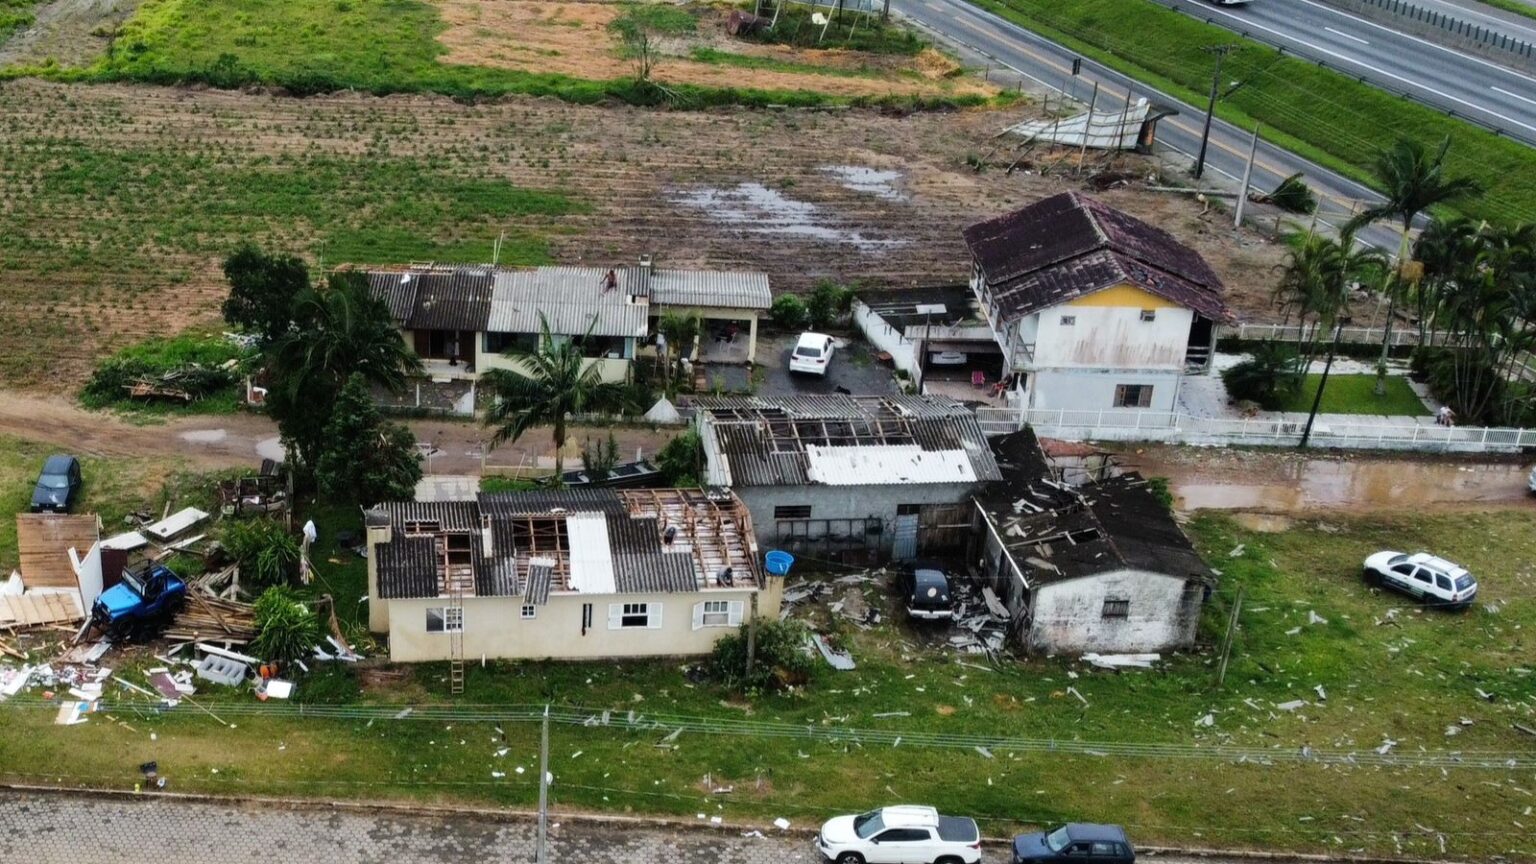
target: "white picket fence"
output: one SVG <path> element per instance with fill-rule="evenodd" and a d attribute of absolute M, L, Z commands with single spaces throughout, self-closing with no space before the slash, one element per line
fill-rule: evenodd
<path fill-rule="evenodd" d="M 1016 409 L 983 407 L 976 410 L 980 424 L 987 435 L 1008 434 L 1029 422 L 1040 436 L 1071 440 L 1108 441 L 1151 441 L 1194 444 L 1243 444 L 1259 446 L 1296 446 L 1301 441 L 1305 420 L 1197 418 L 1180 412 L 1109 410 Z M 1536 447 L 1536 430 L 1490 427 L 1454 427 L 1362 421 L 1343 423 L 1320 420 L 1314 424 L 1308 445 L 1320 448 L 1387 449 L 1428 452 L 1513 453 Z"/>

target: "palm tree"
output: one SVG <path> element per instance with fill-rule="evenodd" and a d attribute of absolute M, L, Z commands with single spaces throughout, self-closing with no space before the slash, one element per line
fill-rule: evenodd
<path fill-rule="evenodd" d="M 1385 266 L 1385 259 L 1376 250 L 1358 247 L 1352 233 L 1347 230 L 1337 239 L 1311 234 L 1294 240 L 1279 283 L 1274 290 L 1274 302 L 1290 314 L 1293 310 L 1304 327 L 1309 315 L 1314 323 L 1311 333 L 1303 342 L 1303 366 L 1308 365 L 1315 355 L 1318 332 L 1330 329 L 1347 310 L 1355 286 L 1377 269 Z"/>
<path fill-rule="evenodd" d="M 1386 199 L 1380 204 L 1367 209 L 1351 219 L 1346 228 L 1350 233 L 1365 225 L 1390 217 L 1401 223 L 1401 236 L 1396 272 L 1384 276 L 1383 292 L 1389 300 L 1381 356 L 1378 364 L 1377 395 L 1385 393 L 1385 368 L 1395 307 L 1405 287 L 1416 282 L 1417 272 L 1410 256 L 1410 233 L 1414 219 L 1429 208 L 1480 192 L 1480 186 L 1470 178 L 1445 176 L 1444 161 L 1451 141 L 1448 135 L 1432 153 L 1420 141 L 1400 138 L 1390 149 L 1378 154 L 1374 171 Z"/>
<path fill-rule="evenodd" d="M 359 272 L 332 273 L 324 287 L 305 289 L 295 301 L 293 320 L 297 323 L 267 346 L 267 366 L 272 378 L 268 404 L 287 443 L 291 445 L 303 465 L 314 467 L 318 458 L 330 409 L 345 382 L 354 374 L 361 374 L 367 382 L 393 392 L 402 392 L 410 375 L 420 372 L 421 362 L 402 339 L 384 303 L 371 295 L 365 277 Z"/>
<path fill-rule="evenodd" d="M 587 412 L 607 412 L 620 409 L 625 403 L 625 389 L 622 384 L 602 381 L 600 364 L 588 364 L 579 345 L 573 340 L 555 341 L 541 312 L 541 337 L 536 348 L 513 345 L 504 356 L 520 361 L 515 369 L 493 369 L 481 376 L 481 383 L 488 387 L 493 397 L 486 415 L 485 425 L 497 427 L 491 442 L 491 448 L 518 439 L 531 428 L 547 424 L 552 427 L 556 477 L 563 471 L 562 447 L 566 438 L 566 423 L 569 415 Z M 587 333 L 588 338 L 596 324 L 595 318 Z"/>

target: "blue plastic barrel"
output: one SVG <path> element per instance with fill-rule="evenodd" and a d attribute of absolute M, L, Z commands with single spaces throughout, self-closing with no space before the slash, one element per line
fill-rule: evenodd
<path fill-rule="evenodd" d="M 794 562 L 794 556 L 787 552 L 779 550 L 771 550 L 765 554 L 765 565 L 767 570 L 771 575 L 782 576 L 786 575 Z"/>

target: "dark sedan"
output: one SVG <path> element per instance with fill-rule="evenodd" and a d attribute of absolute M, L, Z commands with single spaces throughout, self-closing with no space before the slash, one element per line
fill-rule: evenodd
<path fill-rule="evenodd" d="M 45 512 L 68 513 L 73 507 L 81 485 L 81 473 L 78 460 L 74 456 L 52 455 L 46 461 L 35 487 L 30 504 L 31 512 Z"/>
<path fill-rule="evenodd" d="M 1021 835 L 1013 841 L 1013 864 L 1035 864 L 1039 862 L 1104 862 L 1108 864 L 1132 864 L 1135 860 L 1134 849 L 1120 826 L 1082 823 L 1069 823 L 1050 831 Z"/>
<path fill-rule="evenodd" d="M 915 564 L 904 569 L 901 574 L 900 587 L 905 598 L 907 610 L 911 618 L 924 621 L 950 620 L 953 616 L 955 603 L 952 598 L 950 580 L 945 571 L 935 566 L 924 564 Z"/>

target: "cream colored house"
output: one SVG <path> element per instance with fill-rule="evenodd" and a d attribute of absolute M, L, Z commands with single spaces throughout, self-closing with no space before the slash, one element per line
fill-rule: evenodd
<path fill-rule="evenodd" d="M 771 291 L 766 274 L 745 272 L 659 269 L 645 256 L 636 265 L 616 268 L 564 266 L 521 268 L 457 265 L 414 266 L 397 270 L 374 270 L 367 274 L 372 293 L 387 304 L 408 343 L 422 361 L 428 378 L 475 381 L 484 370 L 516 366 L 504 353 L 513 346 L 536 347 L 546 322 L 553 340 L 579 342 L 588 365 L 599 366 L 604 381 L 626 381 L 634 358 L 655 335 L 657 319 L 668 311 L 697 315 L 705 322 L 699 345 L 684 349 L 683 355 L 715 362 L 753 362 L 755 353 L 758 320 L 771 306 Z"/>
<path fill-rule="evenodd" d="M 752 615 L 778 617 L 783 580 L 763 573 L 748 511 L 730 491 L 690 489 L 648 490 L 566 490 L 482 494 L 470 501 L 384 503 L 366 512 L 371 631 L 387 635 L 391 660 L 403 662 L 480 659 L 577 659 L 695 655 L 710 652 L 716 640 Z"/>
<path fill-rule="evenodd" d="M 1199 254 L 1165 231 L 1077 192 L 1066 192 L 967 228 L 963 234 L 972 256 L 971 286 L 1003 355 L 1003 372 L 1011 376 L 1014 399 L 1026 408 L 1095 411 L 1123 409 L 1173 410 L 1184 375 L 1209 372 L 1217 324 L 1230 321 L 1221 281 Z"/>

